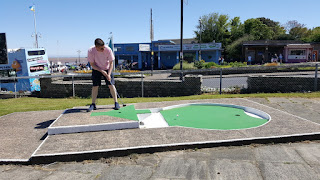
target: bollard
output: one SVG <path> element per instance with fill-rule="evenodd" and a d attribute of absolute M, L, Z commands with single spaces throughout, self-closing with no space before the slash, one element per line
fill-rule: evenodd
<path fill-rule="evenodd" d="M 222 92 L 222 67 L 220 70 L 220 92 L 219 92 L 221 96 Z"/>
<path fill-rule="evenodd" d="M 141 85 L 142 97 L 144 97 L 144 89 L 143 76 L 143 72 L 141 75 Z"/>
<path fill-rule="evenodd" d="M 73 97 L 75 97 L 75 90 L 74 79 L 74 75 L 72 75 L 72 87 L 73 93 Z"/>
<path fill-rule="evenodd" d="M 17 98 L 17 94 L 16 81 L 15 76 L 14 79 L 14 90 L 15 98 Z"/>
<path fill-rule="evenodd" d="M 315 78 L 314 87 L 314 91 L 317 91 L 318 89 L 317 85 L 318 87 L 317 83 L 318 75 L 318 64 L 316 64 L 315 73 Z"/>

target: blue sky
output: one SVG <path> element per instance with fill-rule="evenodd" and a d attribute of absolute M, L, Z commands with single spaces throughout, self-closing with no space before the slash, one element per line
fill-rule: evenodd
<path fill-rule="evenodd" d="M 87 49 L 92 46 L 95 38 L 99 37 L 103 39 L 107 42 L 110 32 L 113 32 L 115 43 L 150 42 L 150 9 L 153 8 L 154 36 L 154 40 L 165 39 L 180 39 L 180 0 L 68 0 L 2 0 L 0 14 L 1 18 L 0 27 L 0 33 L 5 32 L 7 35 L 7 42 L 8 48 L 33 47 L 34 40 L 31 36 L 34 31 L 33 13 L 29 8 L 34 2 L 36 9 L 37 31 L 43 36 L 39 40 L 39 46 L 47 49 L 49 57 L 60 56 L 78 56 L 77 50 L 81 50 L 81 57 L 86 57 Z M 199 17 L 213 13 L 227 14 L 231 18 L 238 16 L 244 21 L 250 18 L 265 17 L 284 24 L 290 20 L 296 20 L 310 28 L 320 26 L 320 12 L 318 9 L 320 6 L 319 0 L 248 0 L 188 0 L 188 4 L 184 6 L 184 38 L 192 38 L 197 25 Z"/>

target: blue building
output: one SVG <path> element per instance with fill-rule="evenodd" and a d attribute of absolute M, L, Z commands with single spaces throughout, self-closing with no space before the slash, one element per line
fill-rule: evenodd
<path fill-rule="evenodd" d="M 179 57 L 180 47 L 179 40 L 160 40 L 156 41 L 152 41 L 152 43 L 132 43 L 114 44 L 115 50 L 116 65 L 124 63 L 131 63 L 135 65 L 137 69 L 151 69 L 151 54 L 153 50 L 154 56 L 153 65 L 154 69 L 171 69 L 175 64 L 179 63 Z M 184 55 L 184 60 L 191 62 L 195 60 L 199 60 L 200 50 L 201 52 L 201 59 L 207 62 L 216 62 L 217 64 L 222 51 L 221 47 L 221 43 L 193 43 L 196 41 L 193 39 L 184 39 L 183 49 Z"/>

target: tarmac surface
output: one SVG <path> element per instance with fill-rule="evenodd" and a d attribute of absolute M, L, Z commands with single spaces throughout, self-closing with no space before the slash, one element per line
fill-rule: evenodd
<path fill-rule="evenodd" d="M 136 109 L 153 108 L 183 103 L 202 102 L 237 104 L 262 110 L 271 115 L 272 120 L 262 127 L 242 130 L 220 131 L 195 130 L 191 128 L 174 127 L 147 129 L 133 129 L 64 134 L 46 136 L 47 128 L 60 116 L 63 111 L 51 111 L 15 113 L 0 117 L 0 161 L 9 165 L 0 165 L 0 179 L 136 179 L 320 179 L 320 143 L 319 139 L 320 125 L 320 99 L 288 98 L 248 98 L 246 99 L 225 99 L 147 103 L 135 104 Z M 29 163 L 36 160 L 43 161 L 48 163 L 36 165 L 15 165 L 10 163 Z M 58 162 L 59 161 L 79 160 L 77 162 Z M 275 144 L 271 142 L 283 142 Z M 296 140 L 305 140 L 301 142 Z"/>

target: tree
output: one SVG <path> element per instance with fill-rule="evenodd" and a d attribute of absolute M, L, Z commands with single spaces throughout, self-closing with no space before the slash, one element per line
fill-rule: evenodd
<path fill-rule="evenodd" d="M 309 28 L 303 27 L 295 27 L 291 29 L 289 33 L 294 39 L 304 40 L 305 39 L 309 36 L 311 35 L 311 30 L 307 29 Z"/>
<path fill-rule="evenodd" d="M 231 36 L 230 38 L 232 42 L 240 38 L 244 35 L 244 27 L 240 20 L 240 17 L 234 17 L 231 21 L 230 25 L 231 27 Z"/>
<path fill-rule="evenodd" d="M 302 27 L 301 28 L 305 27 L 305 24 L 302 24 L 300 23 L 296 20 L 291 20 L 287 22 L 284 26 L 287 32 L 288 33 L 289 33 L 291 29 L 298 27 Z"/>
<path fill-rule="evenodd" d="M 308 39 L 310 43 L 311 42 L 320 42 L 320 27 L 315 27 L 317 28 L 313 28 L 311 31 L 311 34 Z"/>
<path fill-rule="evenodd" d="M 288 34 L 282 34 L 274 38 L 277 40 L 295 40 L 295 39 L 292 35 Z"/>
<path fill-rule="evenodd" d="M 272 39 L 276 39 L 277 37 L 282 35 L 285 34 L 285 28 L 281 26 L 279 22 L 274 21 L 268 18 L 262 17 L 258 18 L 256 19 L 258 19 L 264 24 L 268 26 L 272 31 Z"/>
<path fill-rule="evenodd" d="M 242 43 L 245 41 L 249 41 L 254 40 L 254 36 L 246 34 L 242 37 L 238 39 L 237 40 L 232 42 L 231 44 L 226 47 L 226 50 L 228 54 L 228 59 L 235 61 L 241 61 L 242 53 Z"/>
<path fill-rule="evenodd" d="M 253 19 L 249 19 L 244 22 L 244 30 L 245 34 L 251 35 L 255 38 L 253 39 L 256 40 L 272 39 L 273 32 L 272 31 L 268 26 L 264 24 L 258 19 L 257 19 L 251 18 Z"/>
<path fill-rule="evenodd" d="M 194 31 L 196 35 L 196 39 L 200 41 L 200 33 L 201 33 L 201 37 L 201 42 L 205 43 L 209 43 L 214 41 L 219 42 L 221 42 L 224 47 L 231 40 L 228 38 L 230 35 L 229 29 L 230 23 L 228 22 L 229 18 L 228 15 L 220 15 L 217 13 L 213 13 L 211 14 L 202 16 L 201 18 L 202 22 L 202 29 L 201 27 L 202 32 L 201 32 L 200 31 L 200 23 L 197 27 L 197 31 Z"/>

